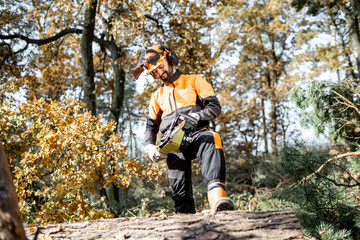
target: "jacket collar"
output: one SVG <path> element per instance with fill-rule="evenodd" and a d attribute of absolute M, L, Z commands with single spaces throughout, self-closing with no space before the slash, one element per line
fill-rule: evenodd
<path fill-rule="evenodd" d="M 183 73 L 179 70 L 175 70 L 177 71 L 172 75 L 171 80 L 170 82 L 166 82 L 165 84 L 165 82 L 161 85 L 165 86 L 164 85 L 166 86 L 170 84 L 173 84 L 182 74 Z"/>
<path fill-rule="evenodd" d="M 172 77 L 171 78 L 172 82 L 174 82 L 181 76 L 182 72 L 178 70 L 176 70 L 176 71 Z"/>

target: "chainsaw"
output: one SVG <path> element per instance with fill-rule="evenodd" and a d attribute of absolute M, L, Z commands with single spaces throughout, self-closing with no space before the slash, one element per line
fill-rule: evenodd
<path fill-rule="evenodd" d="M 160 153 L 167 154 L 171 152 L 179 152 L 185 150 L 188 145 L 193 141 L 190 135 L 196 128 L 198 123 L 197 119 L 189 115 L 183 113 L 179 113 L 172 122 L 168 130 L 162 135 L 160 139 L 160 143 L 158 147 L 158 150 Z"/>

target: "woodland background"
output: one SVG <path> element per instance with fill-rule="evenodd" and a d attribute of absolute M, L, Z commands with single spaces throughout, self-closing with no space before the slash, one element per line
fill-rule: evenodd
<path fill-rule="evenodd" d="M 295 211 L 306 236 L 321 239 L 360 239 L 360 220 L 359 197 L 360 175 L 359 148 L 360 132 L 359 73 L 360 67 L 359 0 L 262 0 L 258 1 L 226 0 L 222 1 L 202 0 L 197 1 L 107 0 L 10 0 L 1 0 L 0 6 L 0 140 L 4 145 L 19 200 L 19 207 L 26 225 L 129 216 L 141 216 L 174 212 L 164 163 L 152 164 L 142 153 L 141 130 L 145 121 L 150 93 L 161 84 L 145 75 L 137 84 L 131 74 L 139 51 L 154 44 L 161 44 L 172 48 L 180 57 L 180 70 L 202 74 L 213 86 L 222 105 L 223 114 L 210 126 L 221 134 L 227 158 L 227 179 L 228 193 L 239 210 L 272 210 L 291 209 Z M 194 194 L 197 210 L 207 209 L 206 192 L 198 164 L 194 161 Z M 299 122 L 325 135 L 331 144 L 325 143 L 310 145 L 302 140 Z"/>

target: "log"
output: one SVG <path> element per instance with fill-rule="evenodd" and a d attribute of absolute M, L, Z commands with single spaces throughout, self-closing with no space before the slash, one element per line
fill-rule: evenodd
<path fill-rule="evenodd" d="M 8 165 L 5 155 L 4 149 L 2 144 L 0 142 L 0 240 L 21 240 L 26 239 L 26 236 L 20 213 L 18 207 L 18 201 L 13 182 Z"/>
<path fill-rule="evenodd" d="M 294 211 L 266 211 L 262 212 L 240 211 L 227 211 L 211 214 L 207 211 L 194 214 L 179 214 L 167 215 L 163 214 L 158 216 L 106 219 L 73 223 L 66 223 L 42 226 L 38 229 L 31 227 L 26 228 L 27 236 L 31 238 L 38 232 L 38 240 L 46 239 L 50 239 L 54 240 L 59 239 L 85 240 L 96 239 L 166 239 L 268 239 L 304 239 L 300 225 Z"/>

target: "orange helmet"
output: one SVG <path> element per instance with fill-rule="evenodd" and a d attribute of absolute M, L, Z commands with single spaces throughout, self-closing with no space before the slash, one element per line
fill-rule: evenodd
<path fill-rule="evenodd" d="M 177 65 L 179 60 L 175 53 L 170 49 L 166 47 L 159 45 L 154 45 L 145 50 L 142 51 L 137 61 L 137 64 L 133 71 L 133 75 L 135 79 L 138 79 L 142 72 L 145 70 L 144 67 L 146 68 L 148 73 L 150 73 L 156 69 L 157 69 L 164 59 L 168 57 L 169 60 L 170 58 L 170 63 L 175 66 Z"/>

